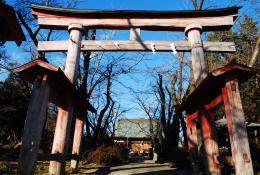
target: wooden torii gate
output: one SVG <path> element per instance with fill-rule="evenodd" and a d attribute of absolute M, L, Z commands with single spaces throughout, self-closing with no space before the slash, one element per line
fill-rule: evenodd
<path fill-rule="evenodd" d="M 206 31 L 218 31 L 229 30 L 232 26 L 237 16 L 239 7 L 234 7 L 202 11 L 142 11 L 84 10 L 56 8 L 37 5 L 32 5 L 32 13 L 38 19 L 38 23 L 42 28 L 62 30 L 69 30 L 70 36 L 67 41 L 40 41 L 38 45 L 38 51 L 51 52 L 68 51 L 65 69 L 65 74 L 71 84 L 74 84 L 77 74 L 80 51 L 141 51 L 174 52 L 178 51 L 187 52 L 191 52 L 194 76 L 197 87 L 207 75 L 207 70 L 204 57 L 204 52 L 235 52 L 235 44 L 232 42 L 210 42 L 201 40 L 201 32 Z M 66 108 L 59 108 L 58 113 L 52 150 L 52 154 L 56 154 L 67 155 L 68 135 L 71 125 L 73 112 L 76 110 L 75 103 L 66 102 Z M 19 170 L 20 174 L 33 174 L 37 157 L 37 146 L 33 152 L 30 152 L 30 146 L 34 145 L 33 140 L 29 133 L 24 132 L 24 140 L 19 159 Z M 130 40 L 122 40 L 118 41 L 110 40 L 97 40 L 93 41 L 87 40 L 81 40 L 85 30 L 93 28 L 98 29 L 126 29 L 130 30 Z M 184 32 L 188 38 L 188 41 L 142 41 L 140 32 L 141 30 L 178 31 Z M 65 161 L 59 161 L 51 161 L 49 171 L 50 174 L 60 174 L 64 172 Z M 73 150 L 76 154 L 79 154 L 79 142 L 75 137 L 79 138 L 82 128 L 82 122 L 77 120 L 74 133 Z M 45 83 L 48 74 L 44 74 L 40 79 L 42 83 L 40 89 L 44 95 L 38 101 L 45 104 L 37 110 L 43 111 L 46 107 L 46 93 L 49 93 Z M 208 172 L 212 174 L 220 174 L 220 167 L 210 162 L 205 162 L 206 167 L 208 167 Z M 213 144 L 205 145 L 205 150 L 212 149 L 214 154 L 218 152 L 218 148 L 215 140 L 209 138 Z M 32 103 L 30 103 L 29 111 L 39 108 Z M 205 134 L 211 135 L 215 137 L 213 130 L 207 130 Z M 26 161 L 31 154 L 35 155 L 32 161 Z M 76 168 L 76 162 L 72 161 L 72 168 Z M 35 133 L 38 139 L 41 137 L 40 132 Z M 26 121 L 25 131 L 27 125 L 33 126 L 33 121 L 29 125 Z M 43 121 L 39 121 L 39 124 L 43 125 Z"/>

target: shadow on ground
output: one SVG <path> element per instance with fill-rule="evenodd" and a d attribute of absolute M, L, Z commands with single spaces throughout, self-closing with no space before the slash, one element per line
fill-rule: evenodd
<path fill-rule="evenodd" d="M 110 167 L 105 167 L 99 168 L 95 170 L 94 169 L 90 169 L 86 171 L 86 169 L 82 172 L 81 170 L 80 174 L 97 175 L 192 175 L 192 173 L 188 171 L 175 168 L 171 168 L 168 163 L 162 164 L 154 163 L 150 161 L 144 161 L 146 162 L 132 163 L 122 165 Z"/>

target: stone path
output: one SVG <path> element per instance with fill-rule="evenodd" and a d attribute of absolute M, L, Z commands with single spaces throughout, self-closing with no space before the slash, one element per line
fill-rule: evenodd
<path fill-rule="evenodd" d="M 110 168 L 110 172 L 109 175 L 150 175 L 181 175 L 188 174 L 183 171 L 179 170 L 175 168 L 170 168 L 168 164 L 167 163 L 163 164 L 159 164 L 155 163 L 152 161 L 144 161 L 146 162 L 138 163 L 132 163 L 125 165 L 113 167 Z"/>
<path fill-rule="evenodd" d="M 192 175 L 192 173 L 187 171 L 174 168 L 170 168 L 168 164 L 167 163 L 163 164 L 153 163 L 153 161 L 145 161 L 143 162 L 135 163 L 131 163 L 124 165 L 117 166 L 111 167 L 107 167 L 90 171 L 86 172 L 86 171 L 82 174 L 86 174 L 105 175 Z"/>

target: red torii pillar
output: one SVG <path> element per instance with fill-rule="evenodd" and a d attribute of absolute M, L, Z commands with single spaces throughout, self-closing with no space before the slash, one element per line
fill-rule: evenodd
<path fill-rule="evenodd" d="M 64 159 L 60 162 L 56 161 L 52 161 L 50 162 L 49 173 L 52 174 L 63 174 L 65 169 L 66 161 L 66 154 L 68 150 L 69 142 L 69 137 L 72 120 L 74 113 L 74 104 L 71 104 L 68 100 L 67 104 L 68 106 L 68 110 L 65 110 L 61 108 L 58 108 L 58 112 L 56 125 L 54 139 L 53 141 L 52 154 L 62 154 Z M 69 27 L 70 37 L 68 43 L 68 47 L 67 58 L 65 68 L 65 74 L 72 83 L 74 84 L 77 76 L 78 74 L 77 70 L 78 71 L 80 55 L 80 51 L 82 36 L 83 30 L 84 32 L 84 27 L 80 24 L 71 24 Z"/>
<path fill-rule="evenodd" d="M 250 151 L 248 140 L 247 130 L 245 120 L 242 104 L 239 91 L 239 87 L 237 79 L 234 77 L 235 78 L 228 79 L 225 84 L 224 88 L 222 90 L 223 99 L 225 108 L 226 117 L 228 128 L 230 140 L 232 155 L 233 161 L 235 166 L 235 170 L 236 174 L 245 175 L 252 175 L 254 174 L 253 169 Z"/>
<path fill-rule="evenodd" d="M 80 151 L 81 151 L 81 146 L 83 130 L 83 118 L 76 117 L 75 126 L 73 142 L 72 151 L 72 155 L 77 157 L 74 160 L 74 157 L 71 161 L 71 168 L 73 171 L 77 169 L 78 167 Z"/>

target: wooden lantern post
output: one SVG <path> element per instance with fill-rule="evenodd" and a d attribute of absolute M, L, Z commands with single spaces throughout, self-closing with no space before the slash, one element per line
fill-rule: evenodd
<path fill-rule="evenodd" d="M 219 165 L 217 165 L 216 158 L 219 154 L 218 148 L 217 139 L 216 129 L 214 123 L 214 117 L 210 115 L 208 111 L 204 108 L 202 104 L 200 104 L 199 115 L 201 122 L 201 132 L 204 150 L 205 157 L 204 158 L 204 163 L 206 170 L 204 171 L 208 174 L 212 174 L 216 175 L 221 174 L 221 171 Z M 196 24 L 190 24 L 192 25 L 188 25 L 185 29 L 185 33 L 187 36 L 191 46 L 191 53 L 193 72 L 194 76 L 195 86 L 198 87 L 198 86 L 201 82 L 207 75 L 207 71 L 206 62 L 204 56 L 204 51 L 201 36 L 202 27 L 200 25 Z M 193 127 L 193 130 L 195 130 L 195 127 Z"/>
<path fill-rule="evenodd" d="M 63 174 L 65 169 L 66 161 L 66 156 L 69 144 L 70 131 L 72 120 L 74 113 L 74 104 L 68 101 L 67 104 L 67 109 L 58 108 L 58 112 L 55 131 L 52 149 L 52 154 L 61 154 L 62 156 L 62 160 L 58 162 L 59 161 L 52 161 L 50 162 L 49 173 L 52 174 Z M 84 27 L 80 24 L 71 24 L 68 29 L 70 33 L 70 37 L 68 43 L 68 47 L 67 58 L 65 68 L 65 74 L 72 83 L 74 84 L 76 80 L 78 73 L 79 62 L 80 56 L 80 49 L 82 37 L 82 34 L 84 30 Z"/>
<path fill-rule="evenodd" d="M 236 174 L 245 175 L 252 175 L 254 174 L 253 169 L 250 151 L 248 140 L 247 130 L 245 120 L 241 99 L 240 97 L 238 81 L 236 79 L 232 79 L 227 81 L 222 91 L 223 99 L 224 103 L 227 122 L 228 130 L 229 131 L 230 143 L 232 152 L 232 156 L 235 167 Z"/>
<path fill-rule="evenodd" d="M 22 146 L 20 150 L 18 166 L 18 174 L 22 175 L 24 174 L 29 175 L 33 175 L 36 165 L 37 155 L 39 147 L 46 116 L 47 107 L 49 98 L 50 90 L 50 84 L 47 74 L 42 77 L 36 78 L 34 83 L 26 118 L 24 129 Z"/>

